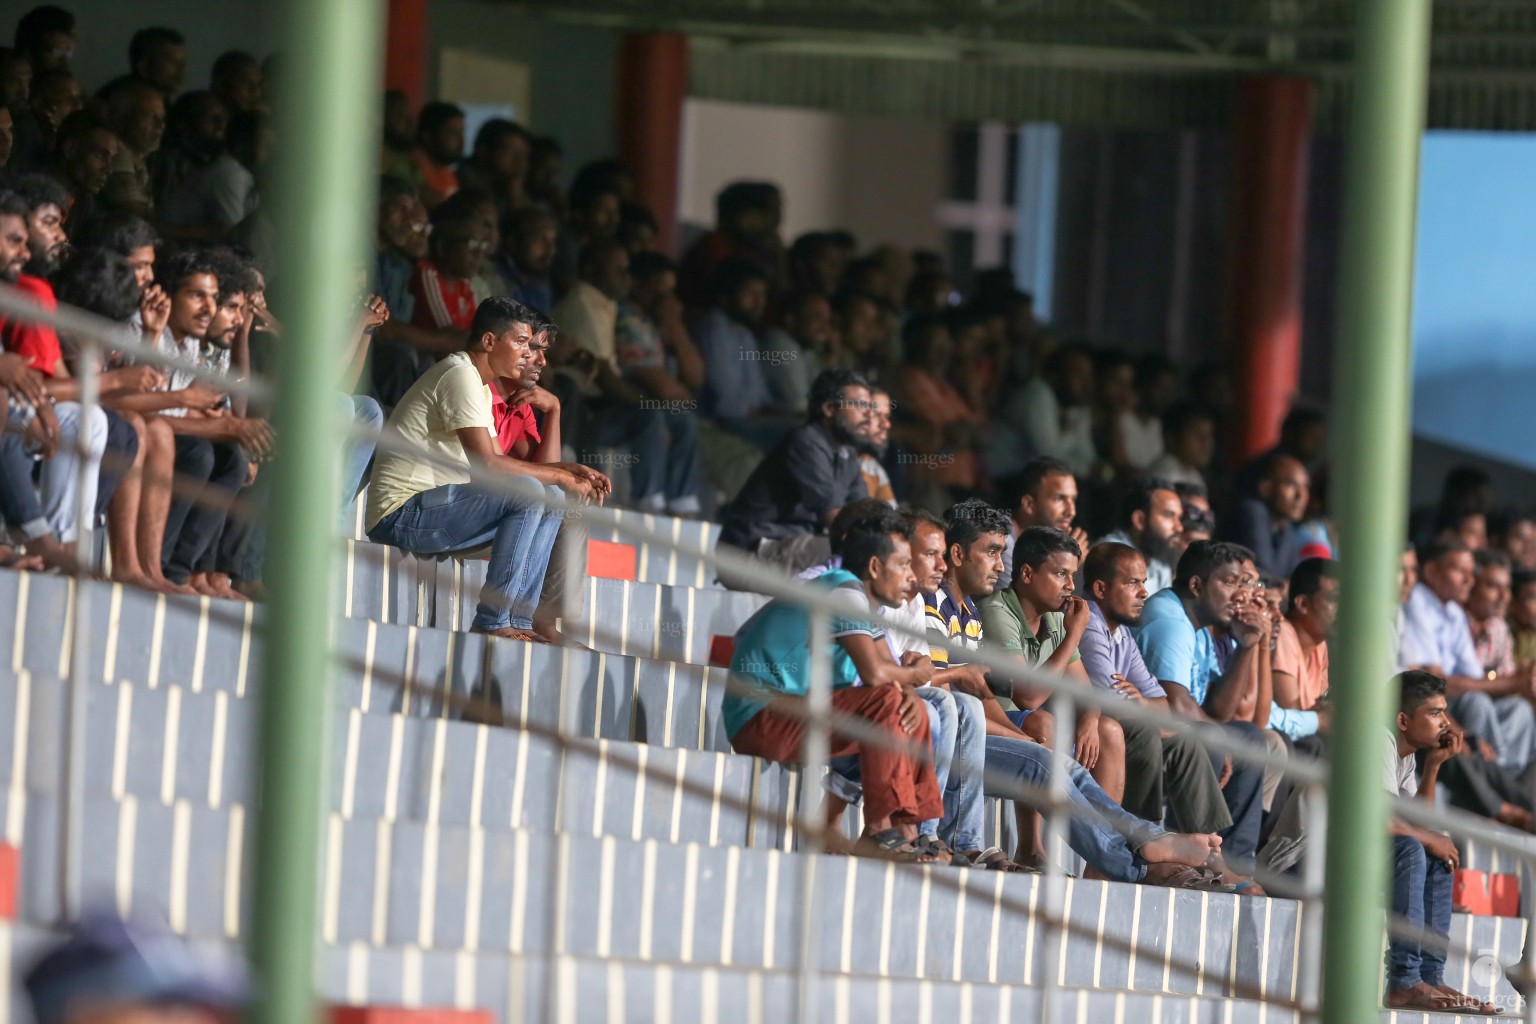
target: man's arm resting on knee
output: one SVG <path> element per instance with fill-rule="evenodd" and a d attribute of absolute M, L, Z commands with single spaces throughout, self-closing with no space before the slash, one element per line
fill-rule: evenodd
<path fill-rule="evenodd" d="M 607 493 L 607 488 L 601 487 L 595 478 L 608 481 L 600 472 L 572 463 L 540 463 L 521 460 L 502 454 L 488 430 L 480 427 L 469 427 L 456 430 L 459 440 L 471 462 L 500 475 L 529 477 L 542 483 L 562 487 L 575 497 L 595 499 Z"/>

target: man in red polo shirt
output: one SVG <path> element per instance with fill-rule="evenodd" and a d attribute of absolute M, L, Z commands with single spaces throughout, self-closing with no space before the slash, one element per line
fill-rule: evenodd
<path fill-rule="evenodd" d="M 452 332 L 459 338 L 470 329 L 477 306 L 471 282 L 479 272 L 491 250 L 490 228 L 465 204 L 449 201 L 437 207 L 431 215 L 432 232 L 428 259 L 418 263 L 408 285 L 413 301 L 412 324 L 418 327 Z"/>
<path fill-rule="evenodd" d="M 561 462 L 560 403 L 556 395 L 538 385 L 556 329 L 548 320 L 535 324 L 529 359 L 519 378 L 499 378 L 493 388 L 492 410 L 499 443 L 509 457 L 576 470 L 576 464 Z M 579 646 L 562 635 L 556 620 L 568 628 L 583 619 L 585 593 L 580 581 L 586 578 L 589 529 L 585 519 L 577 510 L 563 517 L 549 560 L 538 608 L 533 619 L 533 630 L 553 642 Z M 594 469 L 579 467 L 604 497 L 611 492 L 611 480 Z M 577 581 L 575 586 L 567 586 L 567 581 Z"/>

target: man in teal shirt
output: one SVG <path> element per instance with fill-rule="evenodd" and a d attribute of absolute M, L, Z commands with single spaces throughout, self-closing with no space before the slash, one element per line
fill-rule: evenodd
<path fill-rule="evenodd" d="M 926 706 L 913 690 L 933 677 L 929 658 L 911 654 L 899 665 L 891 655 L 878 620 L 878 607 L 897 607 L 915 587 L 911 555 L 911 526 L 893 510 L 881 510 L 852 524 L 842 544 L 844 569 L 832 570 L 814 582 L 852 614 L 831 619 L 833 710 L 863 719 L 905 744 L 867 744 L 834 732 L 829 756 L 857 755 L 865 799 L 865 838 L 882 854 L 905 860 L 933 860 L 914 846 L 918 823 L 943 816 L 943 803 L 930 758 L 924 756 L 931 743 Z M 825 642 L 810 636 L 811 618 L 806 608 L 777 599 L 761 609 L 737 632 L 732 685 L 723 702 L 724 723 L 735 751 L 776 761 L 801 760 L 813 644 Z"/>

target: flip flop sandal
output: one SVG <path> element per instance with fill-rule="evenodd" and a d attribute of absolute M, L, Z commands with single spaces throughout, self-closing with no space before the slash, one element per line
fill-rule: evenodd
<path fill-rule="evenodd" d="M 1206 869 L 1176 864 L 1151 864 L 1143 881 L 1147 884 L 1173 888 L 1210 892 L 1233 892 L 1235 887 L 1229 886 L 1216 874 Z"/>
<path fill-rule="evenodd" d="M 956 854 L 955 863 L 967 867 L 984 870 L 998 871 L 1006 873 L 1016 873 L 1042 875 L 1044 872 L 1036 868 L 1014 862 L 998 847 L 991 847 L 984 850 L 975 850 Z"/>
<path fill-rule="evenodd" d="M 912 840 L 907 839 L 898 827 L 867 836 L 859 844 L 873 856 L 902 863 L 932 863 L 931 854 L 926 853 Z"/>
<path fill-rule="evenodd" d="M 943 840 L 934 835 L 920 835 L 913 842 L 914 847 L 922 854 L 937 858 L 936 863 L 954 863 L 957 855 Z"/>

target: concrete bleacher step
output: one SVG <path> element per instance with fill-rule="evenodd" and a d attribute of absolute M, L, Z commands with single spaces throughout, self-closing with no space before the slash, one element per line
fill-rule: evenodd
<path fill-rule="evenodd" d="M 581 583 L 586 589 L 583 622 L 566 631 L 591 646 L 607 651 L 706 664 L 713 635 L 730 635 L 768 599 L 760 595 L 714 588 L 588 577 Z M 346 616 L 378 621 L 467 631 L 471 623 L 488 565 L 484 561 L 420 558 L 377 544 L 348 542 L 341 566 L 339 607 Z"/>
<path fill-rule="evenodd" d="M 1042 879 L 847 858 L 544 832 L 343 819 L 333 815 L 328 821 L 320 906 L 321 934 L 328 943 L 488 953 L 562 953 L 643 961 L 772 969 L 796 962 L 800 883 L 806 869 L 815 871 L 820 889 L 816 924 L 823 970 L 987 984 L 1040 985 L 1051 956 L 1058 956 L 1059 983 L 1179 994 L 1291 998 L 1301 911 L 1294 902 L 1084 881 L 1067 883 L 1065 908 L 1071 928 L 1058 934 L 1053 950 L 1040 912 Z M 168 806 L 131 799 L 87 801 L 84 842 L 108 855 L 86 858 L 85 891 L 127 909 L 166 914 L 175 929 L 203 938 L 238 938 L 244 931 L 249 895 L 238 888 L 249 815 L 241 808 L 215 810 L 183 802 Z M 57 918 L 57 801 L 37 795 L 26 800 L 23 918 L 47 922 Z M 1518 952 L 1519 937 L 1511 924 L 1504 944 Z M 1134 958 L 1127 947 L 1132 935 L 1141 940 Z"/>
<path fill-rule="evenodd" d="M 792 966 L 771 970 L 652 963 L 585 957 L 445 952 L 406 946 L 379 949 L 357 944 L 323 946 L 317 959 L 319 997 L 332 1004 L 489 1010 L 501 1024 L 554 1021 L 564 1024 L 717 1024 L 728 1021 L 752 1024 L 795 1019 L 800 981 Z M 852 975 L 816 975 L 815 1019 L 833 1024 L 911 1024 L 950 1019 L 1003 1024 L 1043 1019 L 1047 997 L 1055 1019 L 1065 1021 L 1136 1021 L 1148 1024 L 1302 1024 L 1300 1014 L 1253 1001 L 1060 987 L 1047 995 L 1042 989 Z M 13 977 L 57 937 L 50 931 L 30 925 L 0 922 L 0 972 Z M 1465 1017 L 1383 1012 L 1380 1024 L 1451 1024 Z M 14 1021 L 28 1020 L 23 992 L 8 993 Z"/>
<path fill-rule="evenodd" d="M 393 711 L 420 717 L 457 717 L 470 695 L 496 693 L 506 716 L 578 735 L 711 750 L 728 750 L 719 715 L 719 696 L 725 684 L 725 671 L 680 663 L 521 643 L 471 634 L 343 618 L 333 630 L 335 700 L 370 711 Z M 194 692 L 221 691 L 242 699 L 259 687 L 259 621 L 255 606 L 151 594 L 111 584 L 87 583 L 81 600 L 87 617 L 86 677 L 155 687 L 175 679 Z M 41 574 L 0 573 L 0 615 L 16 621 L 10 667 L 43 678 L 69 675 L 70 581 Z"/>

